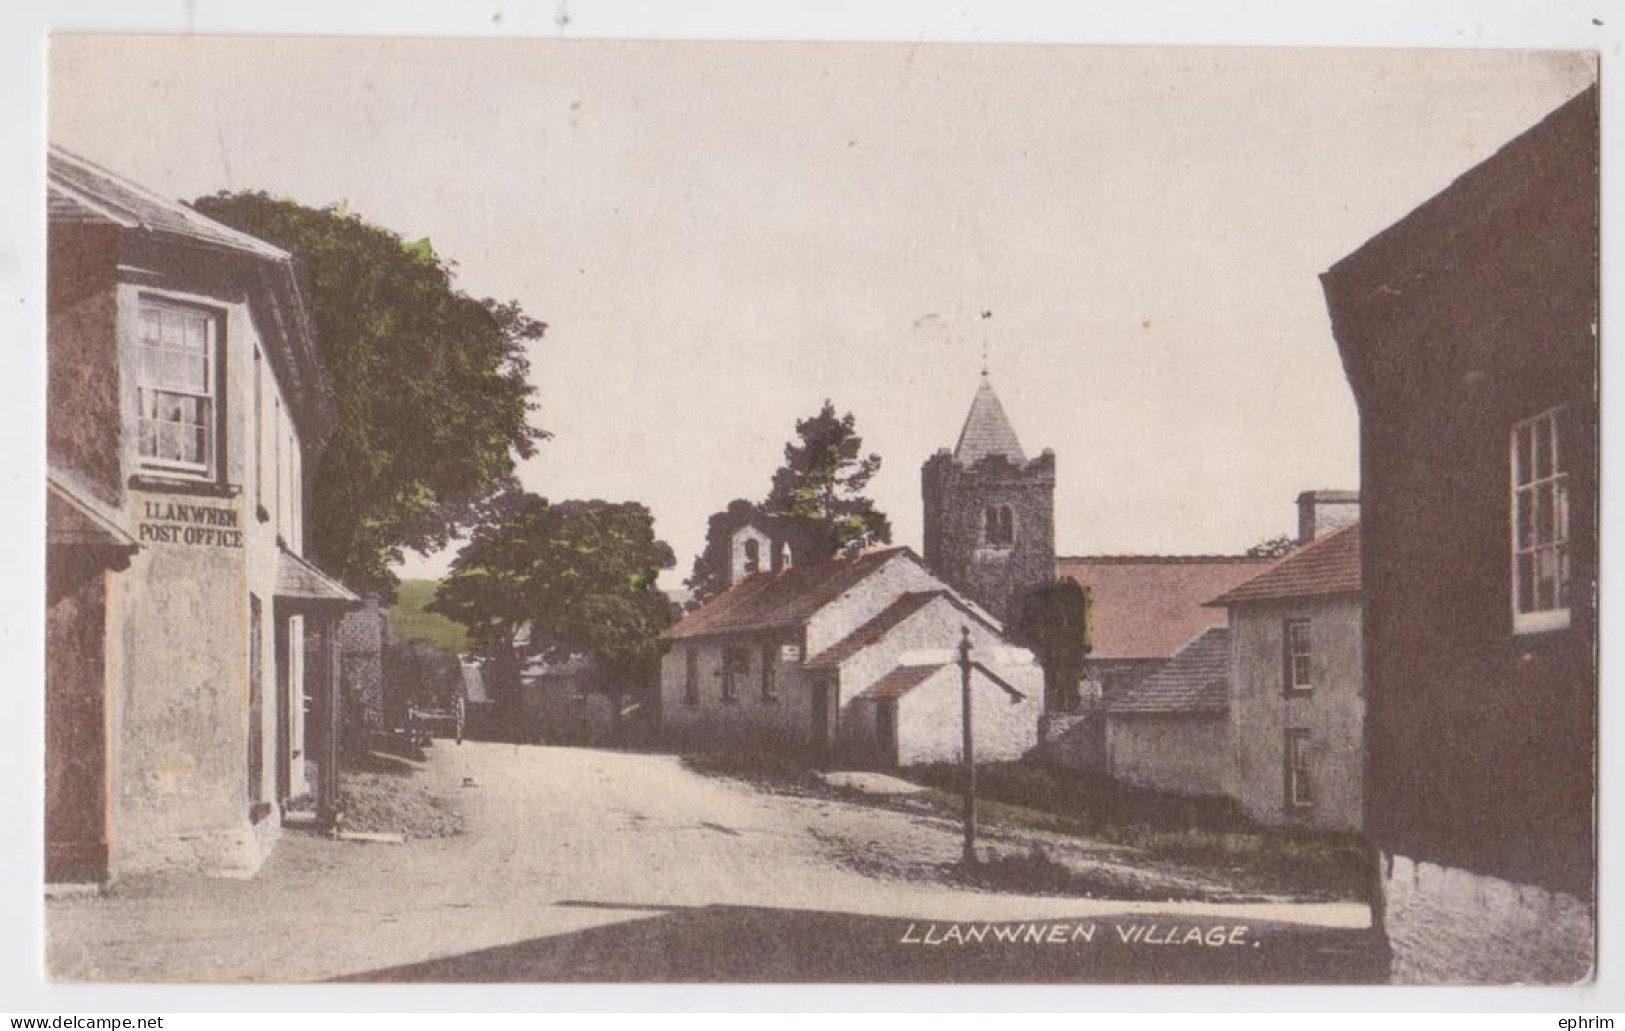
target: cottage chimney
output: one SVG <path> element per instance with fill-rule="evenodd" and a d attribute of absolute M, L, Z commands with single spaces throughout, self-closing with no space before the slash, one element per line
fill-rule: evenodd
<path fill-rule="evenodd" d="M 1298 545 L 1306 544 L 1331 531 L 1351 524 L 1359 520 L 1359 494 L 1355 491 L 1322 489 L 1303 491 L 1297 498 L 1298 513 Z"/>

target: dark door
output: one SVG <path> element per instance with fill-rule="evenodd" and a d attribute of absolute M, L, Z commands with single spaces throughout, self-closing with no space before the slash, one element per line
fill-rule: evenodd
<path fill-rule="evenodd" d="M 291 677 L 290 620 L 285 617 L 276 620 L 274 653 L 276 672 L 276 712 L 277 722 L 275 763 L 276 767 L 276 802 L 286 802 L 291 796 L 292 720 Z"/>
<path fill-rule="evenodd" d="M 258 596 L 250 595 L 249 688 L 249 708 L 247 754 L 247 793 L 251 820 L 257 821 L 263 817 L 263 683 L 262 604 Z"/>
<path fill-rule="evenodd" d="M 883 698 L 876 701 L 876 738 L 881 762 L 885 765 L 896 765 L 898 754 L 896 730 L 897 699 Z"/>
<path fill-rule="evenodd" d="M 813 684 L 811 695 L 811 723 L 810 742 L 813 752 L 820 756 L 828 754 L 834 722 L 833 716 L 835 706 L 836 686 L 832 680 L 820 679 Z"/>

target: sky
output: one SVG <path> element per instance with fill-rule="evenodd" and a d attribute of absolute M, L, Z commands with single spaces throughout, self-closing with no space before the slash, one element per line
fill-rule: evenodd
<path fill-rule="evenodd" d="M 1057 452 L 1056 540 L 1059 554 L 1235 552 L 1295 528 L 1295 496 L 1304 489 L 1358 487 L 1357 415 L 1331 334 L 1318 275 L 1594 80 L 1593 58 L 1579 53 L 863 44 L 763 44 L 58 36 L 50 53 L 50 139 L 172 198 L 251 188 L 315 205 L 337 203 L 410 239 L 428 237 L 470 294 L 515 299 L 551 328 L 532 353 L 538 424 L 554 435 L 520 471 L 527 488 L 549 497 L 644 501 L 679 560 L 662 582 L 675 587 L 702 546 L 707 517 L 735 497 L 761 498 L 797 421 L 831 399 L 884 462 L 870 489 L 901 543 L 920 546 L 920 463 L 958 438 L 987 347 L 991 376 L 1027 452 Z M 408 559 L 402 576 L 439 575 L 450 554 Z"/>

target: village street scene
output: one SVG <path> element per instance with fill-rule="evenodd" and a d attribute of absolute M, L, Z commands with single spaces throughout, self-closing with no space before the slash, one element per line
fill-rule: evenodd
<path fill-rule="evenodd" d="M 50 85 L 44 903 L 48 976 L 66 982 L 942 982 L 1124 984 L 1576 984 L 1595 962 L 1598 471 L 1598 91 L 1592 54 L 60 36 L 52 44 Z"/>

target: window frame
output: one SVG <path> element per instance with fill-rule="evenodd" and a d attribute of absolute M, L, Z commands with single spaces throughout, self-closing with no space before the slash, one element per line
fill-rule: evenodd
<path fill-rule="evenodd" d="M 750 651 L 746 648 L 735 646 L 724 648 L 722 666 L 719 675 L 721 682 L 721 701 L 725 704 L 739 704 L 739 679 L 748 679 L 750 666 Z"/>
<path fill-rule="evenodd" d="M 1514 635 L 1532 634 L 1567 629 L 1573 620 L 1569 565 L 1572 559 L 1570 477 L 1567 459 L 1571 445 L 1565 441 L 1570 405 L 1561 403 L 1513 423 L 1508 434 L 1509 605 Z M 1521 561 L 1527 555 L 1530 567 L 1530 589 L 1539 597 L 1538 570 L 1541 554 L 1552 556 L 1554 603 L 1552 607 L 1524 609 Z M 1551 535 L 1546 541 L 1539 540 L 1542 488 L 1550 488 L 1547 517 Z M 1540 427 L 1548 427 L 1547 475 L 1539 476 Z M 1522 498 L 1529 497 L 1528 518 L 1535 526 L 1529 531 L 1530 545 L 1523 546 L 1525 517 L 1520 515 Z M 1523 482 L 1522 434 L 1528 430 L 1528 478 Z"/>
<path fill-rule="evenodd" d="M 1314 690 L 1314 671 L 1313 620 L 1308 617 L 1291 616 L 1282 620 L 1282 693 L 1289 696 L 1311 694 Z M 1294 631 L 1301 631 L 1303 647 L 1302 653 L 1296 648 L 1298 636 Z M 1305 680 L 1300 682 L 1298 676 L 1300 660 Z"/>
<path fill-rule="evenodd" d="M 701 700 L 699 680 L 699 663 L 700 655 L 698 646 L 689 646 L 685 651 L 685 677 L 683 701 L 685 705 L 698 706 Z"/>
<path fill-rule="evenodd" d="M 135 429 L 134 465 L 139 478 L 216 485 L 223 483 L 225 471 L 224 451 L 226 430 L 226 313 L 217 307 L 143 290 L 136 292 L 133 334 Z M 144 452 L 143 423 L 148 421 L 145 402 L 149 392 L 189 397 L 207 404 L 207 411 L 195 425 L 205 434 L 202 463 L 166 458 Z M 200 319 L 206 332 L 202 350 L 204 392 L 180 389 L 162 382 L 163 343 L 161 321 L 165 312 Z M 160 320 L 159 337 L 155 347 L 148 345 L 144 328 L 148 311 L 157 312 Z M 156 351 L 159 371 L 150 381 L 146 373 L 148 350 Z"/>
<path fill-rule="evenodd" d="M 1308 745 L 1311 739 L 1311 732 L 1306 728 L 1293 727 L 1284 730 L 1283 775 L 1283 796 L 1284 808 L 1289 812 L 1301 812 L 1312 810 L 1315 805 L 1315 797 L 1313 773 L 1309 763 Z"/>
<path fill-rule="evenodd" d="M 778 702 L 776 659 L 778 648 L 777 644 L 764 644 L 760 650 L 761 668 L 759 677 L 761 700 L 770 703 Z"/>

